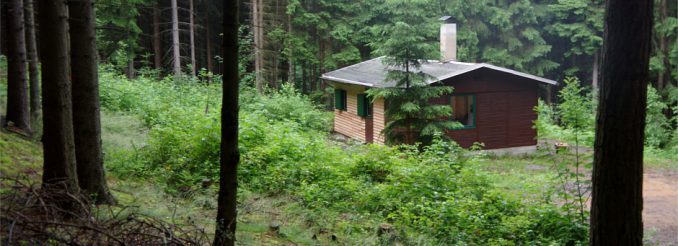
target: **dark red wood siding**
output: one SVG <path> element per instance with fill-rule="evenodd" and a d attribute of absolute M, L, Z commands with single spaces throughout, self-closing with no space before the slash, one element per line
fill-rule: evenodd
<path fill-rule="evenodd" d="M 532 128 L 533 121 L 537 119 L 537 114 L 533 111 L 538 99 L 538 82 L 514 75 L 483 68 L 445 81 L 443 83 L 454 87 L 454 93 L 473 94 L 476 100 L 476 127 L 471 129 L 449 130 L 448 135 L 465 148 L 476 142 L 484 143 L 486 149 L 491 149 L 524 146 L 536 145 L 536 130 Z"/>

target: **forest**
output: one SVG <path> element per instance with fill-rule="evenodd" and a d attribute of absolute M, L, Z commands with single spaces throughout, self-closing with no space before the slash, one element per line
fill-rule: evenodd
<path fill-rule="evenodd" d="M 195 0 L 0 0 L 0 245 L 663 245 L 678 245 L 678 0 Z"/>

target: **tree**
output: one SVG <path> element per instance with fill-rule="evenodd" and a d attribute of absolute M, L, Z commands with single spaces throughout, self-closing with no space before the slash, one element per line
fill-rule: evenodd
<path fill-rule="evenodd" d="M 33 122 L 37 120 L 40 107 L 39 72 L 37 52 L 37 48 L 34 13 L 34 0 L 25 0 L 25 12 L 26 42 L 26 46 L 29 68 L 29 73 L 30 81 L 29 79 L 30 91 L 30 103 L 31 121 Z"/>
<path fill-rule="evenodd" d="M 162 70 L 162 52 L 160 36 L 160 8 L 158 3 L 153 5 L 153 41 L 154 65 L 156 70 Z"/>
<path fill-rule="evenodd" d="M 445 118 L 451 115 L 452 111 L 450 105 L 439 105 L 431 104 L 429 100 L 452 93 L 452 87 L 447 86 L 429 85 L 428 81 L 435 80 L 430 76 L 418 70 L 425 58 L 429 57 L 436 50 L 424 42 L 424 38 L 418 34 L 419 28 L 400 22 L 394 24 L 391 36 L 378 51 L 385 56 L 382 61 L 388 67 L 386 81 L 396 81 L 396 86 L 391 88 L 377 88 L 368 90 L 369 95 L 373 98 L 384 98 L 387 103 L 385 114 L 388 121 L 384 129 L 385 134 L 389 142 L 402 142 L 406 144 L 413 144 L 422 136 L 431 136 L 438 132 L 442 132 L 458 125 Z"/>
<path fill-rule="evenodd" d="M 8 48 L 8 82 L 7 113 L 6 118 L 7 124 L 23 134 L 30 134 L 31 132 L 28 92 L 26 77 L 26 50 L 24 26 L 24 11 L 23 0 L 11 0 L 8 12 L 7 20 Z"/>
<path fill-rule="evenodd" d="M 191 66 L 192 72 L 191 76 L 195 76 L 197 75 L 196 70 L 197 66 L 196 62 L 195 43 L 195 31 L 194 14 L 195 16 L 194 9 L 194 0 L 189 0 L 189 14 L 190 16 L 189 21 L 190 43 Z"/>
<path fill-rule="evenodd" d="M 596 123 L 597 128 L 594 149 L 594 163 L 592 179 L 592 198 L 590 224 L 590 245 L 642 245 L 643 230 L 642 213 L 643 146 L 646 110 L 646 100 L 653 14 L 653 0 L 617 1 L 606 1 L 605 26 L 599 105 Z"/>
<path fill-rule="evenodd" d="M 239 96 L 238 41 L 238 6 L 237 1 L 225 1 L 223 8 L 223 78 L 223 88 L 221 129 L 220 178 L 220 185 L 218 197 L 218 204 L 214 245 L 234 245 L 235 241 L 237 209 L 237 171 L 240 158 L 240 154 L 238 148 L 238 114 L 239 108 L 238 104 Z"/>
<path fill-rule="evenodd" d="M 39 42 L 42 78 L 43 136 L 42 140 L 44 152 L 43 185 L 58 184 L 63 184 L 65 189 L 74 194 L 78 194 L 79 190 L 77 181 L 72 118 L 72 106 L 69 77 L 68 55 L 68 18 L 66 0 L 38 0 L 38 7 L 41 11 L 38 19 L 41 30 L 40 35 L 43 40 L 49 40 L 49 42 Z"/>
<path fill-rule="evenodd" d="M 179 78 L 181 74 L 180 48 L 179 31 L 178 8 L 177 4 L 177 0 L 171 0 L 172 21 L 172 25 L 173 57 L 173 68 L 175 79 Z"/>
<path fill-rule="evenodd" d="M 96 203 L 114 204 L 115 200 L 109 191 L 106 182 L 103 164 L 103 158 L 101 138 L 100 107 L 99 101 L 98 80 L 96 53 L 96 41 L 94 4 L 93 0 L 68 1 L 68 10 L 70 15 L 69 24 L 71 47 L 79 47 L 71 50 L 72 95 L 73 113 L 73 123 L 78 183 L 82 191 L 93 198 Z"/>

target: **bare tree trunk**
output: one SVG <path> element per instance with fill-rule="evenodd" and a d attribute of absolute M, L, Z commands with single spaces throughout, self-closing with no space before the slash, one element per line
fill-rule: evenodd
<path fill-rule="evenodd" d="M 40 42 L 39 48 L 40 59 L 42 63 L 41 69 L 42 75 L 43 135 L 42 139 L 44 152 L 43 185 L 56 184 L 63 184 L 67 190 L 76 195 L 79 191 L 76 173 L 76 162 L 74 144 L 72 113 L 72 106 L 69 77 L 68 56 L 68 20 L 66 0 L 38 0 L 38 9 L 41 10 L 38 19 L 41 28 L 40 35 L 43 40 L 49 40 L 49 42 Z"/>
<path fill-rule="evenodd" d="M 235 241 L 237 210 L 237 172 L 240 156 L 238 148 L 238 110 L 239 85 L 238 58 L 238 6 L 237 1 L 226 1 L 223 8 L 224 17 L 223 24 L 223 56 L 224 60 L 223 65 L 223 93 L 221 143 L 220 170 L 220 185 L 218 197 L 217 222 L 214 245 L 226 245 L 230 246 L 235 245 Z"/>
<path fill-rule="evenodd" d="M 599 51 L 595 51 L 593 57 L 592 77 L 592 88 L 597 89 L 598 89 L 599 85 L 598 86 L 599 70 Z"/>
<path fill-rule="evenodd" d="M 190 17 L 189 21 L 190 35 L 190 45 L 191 59 L 192 75 L 190 76 L 195 76 L 197 75 L 196 71 L 197 63 L 196 65 L 195 46 L 195 36 L 194 31 L 195 33 L 194 12 L 194 0 L 189 0 L 189 4 L 190 6 L 189 11 Z"/>
<path fill-rule="evenodd" d="M 659 53 L 661 53 L 661 62 L 664 68 L 663 70 L 659 72 L 657 80 L 657 90 L 662 91 L 665 86 L 666 76 L 668 73 L 670 78 L 670 64 L 668 60 L 669 59 L 668 44 L 668 38 L 664 35 L 660 34 L 659 38 Z M 663 23 L 667 18 L 667 14 L 668 10 L 667 1 L 669 0 L 661 0 L 660 9 L 660 19 Z"/>
<path fill-rule="evenodd" d="M 157 2 L 153 7 L 153 43 L 154 57 L 154 61 L 155 69 L 160 70 L 162 69 L 162 52 L 160 36 L 160 14 L 159 5 Z"/>
<path fill-rule="evenodd" d="M 604 45 L 603 50 L 602 76 L 596 127 L 595 153 L 594 157 L 592 197 L 590 224 L 590 245 L 642 245 L 643 232 L 642 213 L 643 146 L 646 111 L 646 100 L 653 14 L 653 0 L 616 1 L 611 0 L 606 2 Z"/>
<path fill-rule="evenodd" d="M 25 7 L 26 46 L 29 68 L 30 108 L 31 116 L 31 120 L 34 124 L 39 115 L 40 105 L 39 75 L 38 66 L 37 48 L 35 28 L 34 9 L 34 0 L 25 0 Z"/>
<path fill-rule="evenodd" d="M 8 9 L 7 23 L 8 45 L 8 81 L 7 112 L 6 119 L 8 125 L 19 131 L 23 134 L 31 134 L 31 129 L 29 103 L 26 73 L 26 50 L 24 24 L 24 13 L 23 0 L 12 0 Z"/>
<path fill-rule="evenodd" d="M 76 149 L 77 175 L 80 189 L 100 204 L 114 204 L 115 200 L 111 194 L 106 183 L 101 142 L 100 106 L 99 102 L 98 79 L 96 52 L 95 14 L 93 0 L 68 1 L 70 17 L 71 46 L 79 48 L 71 50 L 72 92 L 74 140 Z"/>
<path fill-rule="evenodd" d="M 290 52 L 289 51 L 288 58 L 288 82 L 290 83 L 294 83 L 295 79 L 295 67 L 293 54 L 294 52 L 293 47 L 294 49 L 292 42 L 288 42 L 288 48 Z M 292 17 L 290 13 L 287 16 L 287 26 L 288 24 L 287 30 L 289 35 L 293 35 Z"/>
<path fill-rule="evenodd" d="M 210 22 L 209 13 L 209 9 L 205 9 L 206 18 L 206 42 L 207 68 L 208 74 L 213 71 L 213 66 L 212 62 L 213 58 L 212 51 L 211 39 Z M 208 83 L 211 82 L 212 77 L 208 75 Z"/>
<path fill-rule="evenodd" d="M 261 0 L 252 0 L 252 15 L 251 19 L 252 21 L 253 37 L 254 41 L 255 77 L 255 84 L 256 88 L 259 93 L 263 93 L 264 87 L 263 68 L 263 20 L 262 5 Z"/>
<path fill-rule="evenodd" d="M 175 78 L 177 81 L 180 77 L 182 72 L 181 70 L 180 51 L 179 29 L 178 24 L 178 11 L 177 0 L 171 0 L 172 22 L 173 57 L 174 61 L 173 66 Z"/>

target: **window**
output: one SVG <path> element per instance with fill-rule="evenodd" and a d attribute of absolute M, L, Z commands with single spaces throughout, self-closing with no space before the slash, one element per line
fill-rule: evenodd
<path fill-rule="evenodd" d="M 358 94 L 357 97 L 357 114 L 362 117 L 370 116 L 372 114 L 372 110 L 370 101 L 367 95 L 368 94 Z"/>
<path fill-rule="evenodd" d="M 347 109 L 347 105 L 346 92 L 345 90 L 335 89 L 335 109 L 346 111 Z"/>
<path fill-rule="evenodd" d="M 453 111 L 452 116 L 452 120 L 460 123 L 464 126 L 459 129 L 473 128 L 476 126 L 475 117 L 475 95 L 453 95 L 450 99 L 451 106 Z"/>

